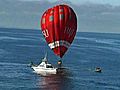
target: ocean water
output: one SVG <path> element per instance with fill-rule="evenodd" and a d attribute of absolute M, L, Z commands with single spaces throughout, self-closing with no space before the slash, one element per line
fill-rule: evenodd
<path fill-rule="evenodd" d="M 78 32 L 76 36 L 74 41 L 69 49 L 66 53 L 63 58 L 63 61 L 64 67 L 68 68 L 67 69 L 67 73 L 63 75 L 62 75 L 40 76 L 33 72 L 33 71 L 30 67 L 26 66 L 32 61 L 36 64 L 40 62 L 41 58 L 43 58 L 46 52 L 48 53 L 48 58 L 50 63 L 55 64 L 57 64 L 58 56 L 57 58 L 47 45 L 40 30 L 36 30 L 16 29 L 12 29 L 0 28 L 0 90 L 120 90 L 120 34 L 97 33 Z M 101 67 L 103 72 L 99 73 L 94 72 L 94 67 Z"/>

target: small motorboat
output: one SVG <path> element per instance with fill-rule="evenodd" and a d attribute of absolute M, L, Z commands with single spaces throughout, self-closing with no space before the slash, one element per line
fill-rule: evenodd
<path fill-rule="evenodd" d="M 96 67 L 95 70 L 95 72 L 102 72 L 102 69 L 100 67 Z"/>
<path fill-rule="evenodd" d="M 46 74 L 44 75 L 49 74 L 56 74 L 57 72 L 57 68 L 54 67 L 50 64 L 49 64 L 47 59 L 45 55 L 44 59 L 42 59 L 42 62 L 38 65 L 33 65 L 35 64 L 31 65 L 31 68 L 38 74 L 43 74 L 41 75 Z"/>

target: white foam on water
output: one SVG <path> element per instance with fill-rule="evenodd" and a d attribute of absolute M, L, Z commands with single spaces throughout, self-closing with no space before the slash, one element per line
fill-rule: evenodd
<path fill-rule="evenodd" d="M 27 64 L 15 63 L 10 63 L 4 62 L 0 62 L 0 65 L 9 66 L 26 66 Z"/>
<path fill-rule="evenodd" d="M 117 44 L 120 43 L 120 40 L 116 40 L 116 39 L 99 39 L 99 38 L 86 38 L 86 37 L 76 37 L 76 39 L 79 39 L 79 40 L 88 40 L 88 41 L 92 41 L 97 43 L 110 44 L 110 45 L 120 45 L 120 44 Z M 117 42 L 119 42 L 117 43 Z"/>
<path fill-rule="evenodd" d="M 37 36 L 38 35 L 39 37 L 40 34 L 33 33 L 35 34 L 28 33 L 16 32 L 6 32 L 0 31 L 0 33 L 4 34 L 8 34 L 17 35 L 24 35 L 24 36 L 28 35 L 33 36 L 31 35 L 36 35 Z"/>
<path fill-rule="evenodd" d="M 0 36 L 0 40 L 35 40 L 37 39 L 33 39 L 29 38 L 31 39 L 27 38 L 18 38 L 6 36 L 2 36 L 1 38 Z"/>
<path fill-rule="evenodd" d="M 40 45 L 27 45 L 23 44 L 25 45 L 22 44 L 21 45 L 17 45 L 15 46 L 26 47 L 40 47 Z"/>

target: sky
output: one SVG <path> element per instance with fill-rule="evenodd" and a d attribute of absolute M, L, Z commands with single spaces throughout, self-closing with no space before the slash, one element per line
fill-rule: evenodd
<path fill-rule="evenodd" d="M 0 27 L 11 28 L 17 28 L 36 29 L 40 29 L 40 19 L 44 11 L 49 8 L 55 6 L 53 5 L 64 3 L 69 5 L 73 8 L 77 15 L 78 23 L 78 32 L 89 32 L 114 33 L 120 33 L 120 0 L 0 0 Z"/>
<path fill-rule="evenodd" d="M 47 1 L 51 2 L 55 2 L 59 1 L 57 2 L 64 1 L 69 1 L 73 3 L 74 4 L 76 4 L 83 3 L 81 4 L 89 2 L 93 3 L 102 4 L 107 4 L 116 5 L 120 5 L 120 0 L 46 0 Z M 43 1 L 41 0 L 18 0 L 21 1 Z M 44 1 L 45 1 L 45 0 L 44 0 Z"/>

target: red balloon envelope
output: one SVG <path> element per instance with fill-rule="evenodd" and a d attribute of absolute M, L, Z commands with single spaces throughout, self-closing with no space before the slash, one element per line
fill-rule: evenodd
<path fill-rule="evenodd" d="M 71 44 L 76 34 L 77 28 L 77 20 L 76 15 L 72 8 L 67 5 L 59 5 L 55 6 L 52 8 L 48 8 L 50 9 L 46 10 L 42 16 L 41 21 L 41 26 L 42 32 L 49 46 L 54 52 L 54 53 L 62 58 L 65 53 Z"/>

